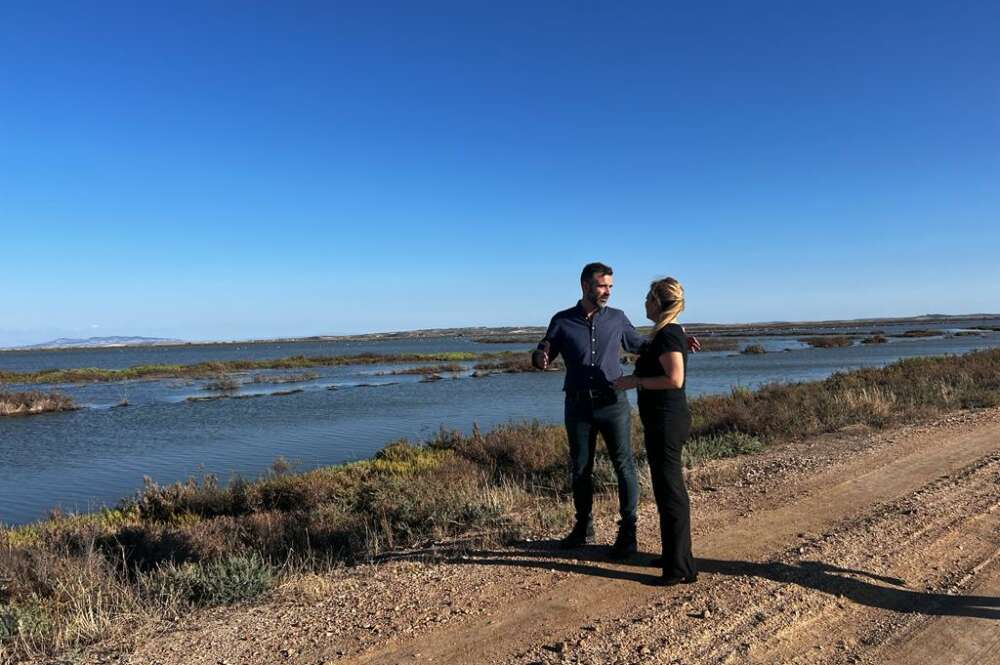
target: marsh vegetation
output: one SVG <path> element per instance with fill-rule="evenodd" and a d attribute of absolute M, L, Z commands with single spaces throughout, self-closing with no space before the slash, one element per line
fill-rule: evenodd
<path fill-rule="evenodd" d="M 803 338 L 799 340 L 813 348 L 835 348 L 848 347 L 853 345 L 853 340 L 850 336 L 839 335 L 835 336 L 816 336 Z"/>
<path fill-rule="evenodd" d="M 940 330 L 930 329 L 918 329 L 914 330 L 908 330 L 895 336 L 895 337 L 910 338 L 935 337 L 944 335 L 944 332 Z"/>
<path fill-rule="evenodd" d="M 739 353 L 751 355 L 763 354 L 767 353 L 766 349 L 762 345 L 758 344 L 752 344 L 743 348 Z"/>
<path fill-rule="evenodd" d="M 84 383 L 89 382 L 109 382 L 144 379 L 181 378 L 213 378 L 234 372 L 268 369 L 290 369 L 340 366 L 439 362 L 443 363 L 488 361 L 499 360 L 526 355 L 522 352 L 474 353 L 466 352 L 445 352 L 439 353 L 379 354 L 371 353 L 331 356 L 308 356 L 300 355 L 276 359 L 211 361 L 187 365 L 175 365 L 161 364 L 138 365 L 123 369 L 78 368 L 45 370 L 30 372 L 0 371 L 0 383 L 16 384 Z"/>

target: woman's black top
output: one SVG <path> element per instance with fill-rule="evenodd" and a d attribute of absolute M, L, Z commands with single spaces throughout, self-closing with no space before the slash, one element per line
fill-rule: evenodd
<path fill-rule="evenodd" d="M 664 353 L 676 351 L 682 353 L 686 385 L 687 339 L 681 326 L 672 322 L 658 331 L 653 339 L 642 350 L 636 362 L 636 375 L 643 378 L 664 376 L 665 372 L 658 358 Z M 680 389 L 655 390 L 639 389 L 638 398 L 640 407 L 652 407 L 674 411 L 688 411 L 684 385 Z"/>

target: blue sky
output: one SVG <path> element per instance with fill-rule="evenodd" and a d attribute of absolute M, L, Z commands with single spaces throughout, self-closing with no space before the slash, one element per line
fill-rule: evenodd
<path fill-rule="evenodd" d="M 213 339 L 344 333 L 443 326 L 544 324 L 554 310 L 576 302 L 578 269 L 589 260 L 604 260 L 617 270 L 613 303 L 639 321 L 648 280 L 667 274 L 680 278 L 688 293 L 687 321 L 758 321 L 1000 311 L 1000 6 L 995 3 L 866 2 L 596 3 L 381 2 L 0 3 L 0 345 L 38 342 L 55 336 L 136 335 Z"/>

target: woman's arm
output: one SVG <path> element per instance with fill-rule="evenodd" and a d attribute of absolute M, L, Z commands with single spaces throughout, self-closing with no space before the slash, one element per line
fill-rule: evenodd
<path fill-rule="evenodd" d="M 684 368 L 683 353 L 675 351 L 668 351 L 660 355 L 658 359 L 664 371 L 664 376 L 642 378 L 638 380 L 639 387 L 648 390 L 662 390 L 683 388 L 684 382 Z"/>
<path fill-rule="evenodd" d="M 640 377 L 634 374 L 620 377 L 613 384 L 614 388 L 624 390 L 639 388 L 650 390 L 680 389 L 684 384 L 684 364 L 682 352 L 669 351 L 660 355 L 658 359 L 665 372 L 665 376 L 649 377 Z"/>

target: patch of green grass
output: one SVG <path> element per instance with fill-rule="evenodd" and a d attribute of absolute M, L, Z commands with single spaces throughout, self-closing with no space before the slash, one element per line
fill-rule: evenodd
<path fill-rule="evenodd" d="M 694 437 L 687 441 L 682 452 L 682 458 L 685 466 L 691 468 L 706 460 L 733 457 L 739 455 L 758 453 L 764 449 L 765 444 L 759 437 L 741 432 L 733 431 Z"/>
<path fill-rule="evenodd" d="M 48 639 L 53 631 L 53 622 L 47 607 L 37 600 L 30 599 L 20 604 L 0 604 L 0 645 L 17 641 L 25 642 L 29 644 L 43 643 Z"/>
<path fill-rule="evenodd" d="M 255 598 L 261 595 L 271 588 L 275 577 L 274 569 L 258 555 L 253 553 L 246 555 L 236 555 L 215 561 L 179 564 L 167 563 L 143 579 L 144 593 L 155 597 L 161 601 L 171 602 L 176 601 L 195 607 L 230 604 Z"/>

